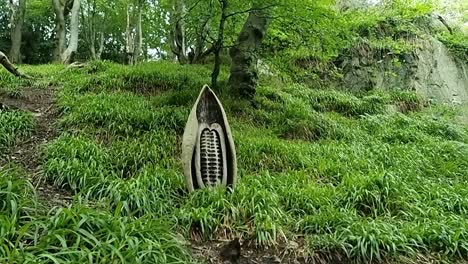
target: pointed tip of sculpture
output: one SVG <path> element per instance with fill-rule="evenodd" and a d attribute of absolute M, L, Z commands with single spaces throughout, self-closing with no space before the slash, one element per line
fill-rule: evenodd
<path fill-rule="evenodd" d="M 202 88 L 200 94 L 202 94 L 206 92 L 208 92 L 214 95 L 216 94 L 214 92 L 209 85 L 205 84 Z"/>

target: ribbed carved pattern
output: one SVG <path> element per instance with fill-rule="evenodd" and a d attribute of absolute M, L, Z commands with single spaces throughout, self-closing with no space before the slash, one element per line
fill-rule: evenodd
<path fill-rule="evenodd" d="M 204 129 L 201 134 L 200 143 L 200 151 L 201 173 L 202 179 L 206 187 L 207 186 L 214 186 L 218 185 L 222 182 L 223 170 L 223 162 L 221 146 L 220 137 L 216 130 Z"/>

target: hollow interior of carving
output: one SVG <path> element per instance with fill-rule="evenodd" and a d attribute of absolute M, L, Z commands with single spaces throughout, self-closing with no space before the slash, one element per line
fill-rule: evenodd
<path fill-rule="evenodd" d="M 226 144 L 223 131 L 221 127 L 217 122 L 209 126 L 206 124 L 200 124 L 198 133 L 198 137 L 196 151 L 196 163 L 197 181 L 200 186 L 209 186 L 207 187 L 222 185 L 226 185 L 227 178 L 226 159 Z"/>

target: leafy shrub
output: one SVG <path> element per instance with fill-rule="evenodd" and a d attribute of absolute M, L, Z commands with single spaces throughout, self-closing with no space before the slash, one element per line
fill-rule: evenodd
<path fill-rule="evenodd" d="M 262 170 L 266 170 L 279 172 L 283 171 L 304 169 L 308 164 L 308 149 L 306 145 L 300 144 L 293 142 L 288 142 L 270 137 L 247 137 L 237 136 L 237 148 L 239 159 L 238 163 L 241 169 L 251 172 L 257 172 Z"/>
<path fill-rule="evenodd" d="M 340 127 L 337 123 L 323 115 L 318 113 L 312 113 L 308 120 L 295 120 L 287 119 L 283 125 L 280 128 L 279 134 L 285 138 L 290 139 L 299 139 L 311 141 L 327 138 L 338 139 L 344 136 L 340 130 Z"/>

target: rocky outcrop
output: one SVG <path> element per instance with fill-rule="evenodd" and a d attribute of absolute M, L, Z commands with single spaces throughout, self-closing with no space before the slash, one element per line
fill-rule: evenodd
<path fill-rule="evenodd" d="M 453 57 L 445 46 L 439 40 L 431 39 L 425 43 L 425 46 L 415 52 L 417 60 L 415 61 L 417 68 L 412 83 L 412 87 L 420 94 L 431 100 L 439 102 L 448 102 L 458 104 L 468 102 L 468 63 Z"/>
<path fill-rule="evenodd" d="M 387 89 L 396 89 L 413 90 L 430 101 L 440 103 L 447 103 L 460 104 L 468 102 L 468 62 L 453 56 L 443 43 L 432 37 L 427 39 L 416 39 L 412 44 L 416 47 L 413 51 L 406 53 L 395 54 L 390 51 L 374 50 L 365 46 L 359 48 L 358 54 L 354 54 L 348 58 L 342 58 L 337 62 L 337 66 L 342 70 L 343 77 L 338 85 L 344 89 L 359 90 L 367 90 L 376 88 Z"/>

